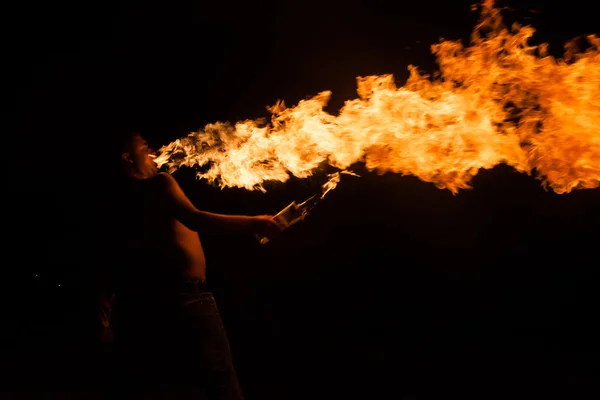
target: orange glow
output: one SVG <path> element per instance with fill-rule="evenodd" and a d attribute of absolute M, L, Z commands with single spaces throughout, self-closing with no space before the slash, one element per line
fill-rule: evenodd
<path fill-rule="evenodd" d="M 535 30 L 528 26 L 504 27 L 499 10 L 490 0 L 486 0 L 480 7 L 481 17 L 474 30 L 468 48 L 456 41 L 443 41 L 431 47 L 440 69 L 434 78 L 421 75 L 414 66 L 409 66 L 410 76 L 404 87 L 397 87 L 392 75 L 357 77 L 358 98 L 347 100 L 337 116 L 322 111 L 332 92 L 325 91 L 290 108 L 281 101 L 268 109 L 272 115 L 270 121 L 250 120 L 233 123 L 217 122 L 161 148 L 156 162 L 173 172 L 181 166 L 208 166 L 198 177 L 228 187 L 264 190 L 262 183 L 269 180 L 285 182 L 292 175 L 301 178 L 310 177 L 321 163 L 326 162 L 343 171 L 358 162 L 363 162 L 370 171 L 410 174 L 455 193 L 470 186 L 470 181 L 481 168 L 488 169 L 504 162 L 520 172 L 530 174 L 535 170 L 544 187 L 564 194 L 575 189 L 599 187 L 600 181 L 600 41 L 594 34 L 587 37 L 591 47 L 584 52 L 577 52 L 568 42 L 563 60 L 547 56 L 547 45 L 533 46 L 527 44 Z"/>

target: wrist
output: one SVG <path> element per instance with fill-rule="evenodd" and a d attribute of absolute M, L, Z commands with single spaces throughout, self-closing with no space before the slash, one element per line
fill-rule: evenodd
<path fill-rule="evenodd" d="M 231 230 L 243 232 L 251 231 L 253 229 L 254 223 L 253 219 L 249 216 L 237 215 L 230 215 L 226 217 L 227 224 Z"/>

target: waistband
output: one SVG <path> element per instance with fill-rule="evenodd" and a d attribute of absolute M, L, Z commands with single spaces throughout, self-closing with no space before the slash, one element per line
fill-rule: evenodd
<path fill-rule="evenodd" d="M 198 294 L 202 293 L 211 292 L 206 282 L 207 281 L 185 279 L 179 285 L 179 292 L 183 294 L 183 293 L 188 294 Z"/>

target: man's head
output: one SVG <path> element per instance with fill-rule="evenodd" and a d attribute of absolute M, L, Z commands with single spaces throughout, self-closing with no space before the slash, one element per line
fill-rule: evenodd
<path fill-rule="evenodd" d="M 145 179 L 154 176 L 158 173 L 158 167 L 154 160 L 155 151 L 149 147 L 147 140 L 138 132 L 128 132 L 122 139 L 120 150 L 121 161 L 123 165 L 125 173 L 130 176 L 139 179 Z"/>

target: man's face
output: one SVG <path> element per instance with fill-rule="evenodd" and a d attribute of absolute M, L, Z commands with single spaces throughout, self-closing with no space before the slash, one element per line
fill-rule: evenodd
<path fill-rule="evenodd" d="M 149 147 L 148 142 L 139 134 L 135 134 L 132 139 L 132 146 L 131 151 L 129 154 L 129 158 L 132 162 L 133 167 L 142 177 L 146 178 L 154 176 L 158 173 L 158 167 L 154 160 L 155 151 Z"/>

